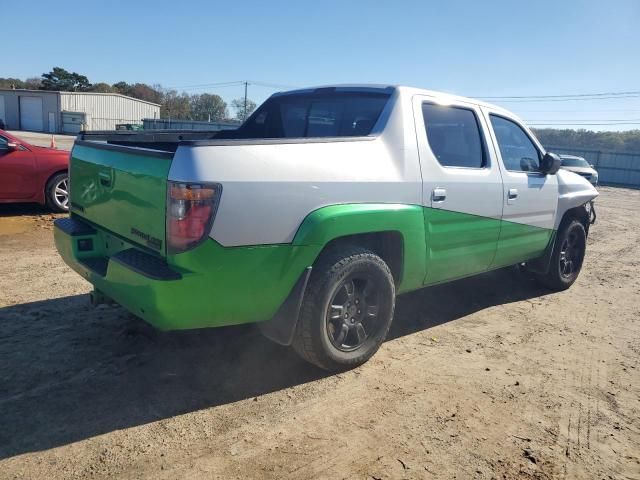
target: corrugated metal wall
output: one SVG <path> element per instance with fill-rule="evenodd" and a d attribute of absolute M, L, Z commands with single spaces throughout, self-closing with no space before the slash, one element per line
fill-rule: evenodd
<path fill-rule="evenodd" d="M 241 123 L 219 122 L 207 122 L 201 121 L 181 120 L 161 119 L 145 118 L 143 121 L 144 130 L 162 130 L 166 129 L 189 130 L 193 130 L 214 131 L 235 129 L 239 127 Z"/>
<path fill-rule="evenodd" d="M 86 112 L 87 130 L 114 130 L 117 123 L 141 123 L 143 118 L 160 118 L 160 106 L 116 94 L 105 94 L 61 92 L 61 111 L 76 112 Z"/>
<path fill-rule="evenodd" d="M 555 153 L 576 155 L 585 158 L 598 171 L 599 177 L 599 183 L 637 188 L 640 188 L 640 153 L 628 153 L 609 151 L 603 151 L 588 149 L 578 149 L 553 146 L 545 147 L 550 151 Z"/>

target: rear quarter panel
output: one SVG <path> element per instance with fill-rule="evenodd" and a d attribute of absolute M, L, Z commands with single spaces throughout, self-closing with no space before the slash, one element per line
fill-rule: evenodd
<path fill-rule="evenodd" d="M 376 136 L 334 140 L 312 139 L 303 142 L 283 139 L 277 142 L 233 142 L 221 145 L 185 145 L 178 148 L 169 175 L 169 180 L 199 182 L 217 182 L 223 185 L 223 193 L 210 236 L 224 246 L 234 246 L 291 243 L 303 220 L 312 212 L 326 206 L 339 204 L 380 203 L 414 205 L 422 205 L 422 183 L 413 122 L 404 126 L 405 118 L 410 118 L 411 106 L 394 94 L 391 100 L 394 104 L 383 132 Z"/>

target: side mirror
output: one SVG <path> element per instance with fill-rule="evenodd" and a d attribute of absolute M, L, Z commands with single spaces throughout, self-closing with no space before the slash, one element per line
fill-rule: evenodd
<path fill-rule="evenodd" d="M 558 155 L 553 153 L 547 152 L 542 159 L 540 166 L 540 172 L 546 175 L 552 175 L 557 173 L 560 168 L 561 164 L 561 159 Z"/>
<path fill-rule="evenodd" d="M 7 151 L 14 151 L 19 150 L 20 145 L 17 143 L 13 142 L 9 142 L 8 144 L 7 142 Z"/>

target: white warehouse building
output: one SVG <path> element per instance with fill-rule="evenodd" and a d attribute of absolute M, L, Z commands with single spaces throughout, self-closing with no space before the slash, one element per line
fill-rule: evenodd
<path fill-rule="evenodd" d="M 160 105 L 126 96 L 113 93 L 72 92 L 14 89 L 0 89 L 0 118 L 4 121 L 6 129 L 75 134 L 82 130 L 114 130 L 117 124 L 141 124 L 144 118 L 160 119 Z"/>

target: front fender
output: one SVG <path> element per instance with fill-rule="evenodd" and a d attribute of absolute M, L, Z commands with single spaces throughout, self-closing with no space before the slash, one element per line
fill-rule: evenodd
<path fill-rule="evenodd" d="M 312 212 L 306 217 L 298 229 L 293 241 L 293 245 L 306 246 L 310 245 L 323 246 L 338 238 L 361 234 L 383 232 L 396 232 L 401 235 L 403 248 L 402 256 L 403 260 L 403 274 L 398 287 L 399 293 L 421 287 L 425 275 L 426 259 L 425 233 L 423 207 L 414 205 L 398 204 L 343 204 L 323 207 Z"/>
<path fill-rule="evenodd" d="M 599 194 L 595 187 L 584 178 L 572 172 L 562 169 L 557 172 L 559 193 L 558 200 L 558 205 L 556 218 L 553 230 L 557 230 L 566 212 L 570 209 L 584 205 L 596 198 Z"/>

